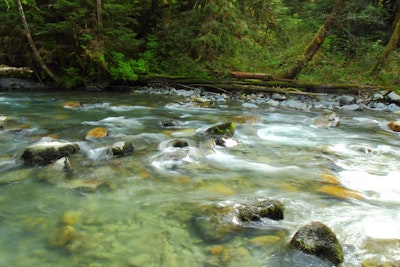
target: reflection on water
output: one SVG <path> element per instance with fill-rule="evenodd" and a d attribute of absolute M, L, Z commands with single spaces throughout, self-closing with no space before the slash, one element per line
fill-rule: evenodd
<path fill-rule="evenodd" d="M 400 199 L 399 135 L 388 131 L 386 124 L 392 114 L 363 112 L 341 113 L 342 122 L 339 128 L 323 129 L 312 126 L 312 122 L 322 111 L 302 112 L 291 110 L 271 110 L 267 106 L 251 111 L 243 109 L 240 103 L 229 102 L 211 109 L 178 104 L 180 100 L 173 97 L 132 94 L 0 93 L 0 113 L 8 118 L 0 137 L 0 266 L 330 266 L 314 257 L 303 255 L 287 249 L 287 244 L 296 230 L 308 222 L 318 220 L 332 228 L 344 248 L 345 258 L 344 266 L 359 266 L 363 264 L 394 263 L 400 260 L 400 214 L 398 210 Z M 246 198 L 258 196 L 279 199 L 285 206 L 285 219 L 273 225 L 267 222 L 256 223 L 236 232 L 227 240 L 213 242 L 205 241 L 192 221 L 193 216 L 206 204 L 237 203 Z M 81 151 L 69 157 L 73 170 L 67 174 L 48 167 L 24 167 L 17 158 L 25 147 L 49 136 L 78 143 Z M 216 145 L 203 133 L 207 128 L 228 121 L 235 121 L 237 145 L 227 149 Z M 135 148 L 134 154 L 126 157 L 110 158 L 105 147 L 120 140 L 131 142 Z M 109 136 L 99 140 L 85 140 L 86 132 L 97 125 L 109 129 Z M 61 108 L 66 101 L 81 101 L 85 104 L 77 108 Z M 169 128 L 161 127 L 163 121 L 176 121 L 179 125 Z M 182 140 L 187 143 L 181 147 L 171 146 L 171 140 Z"/>

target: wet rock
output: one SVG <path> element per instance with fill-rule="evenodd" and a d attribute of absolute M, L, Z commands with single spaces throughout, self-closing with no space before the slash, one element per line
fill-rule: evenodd
<path fill-rule="evenodd" d="M 349 105 L 344 105 L 340 107 L 342 110 L 353 111 L 361 111 L 363 108 L 358 104 L 353 104 Z"/>
<path fill-rule="evenodd" d="M 216 145 L 228 148 L 230 148 L 238 145 L 240 143 L 237 140 L 230 138 L 219 137 L 215 139 L 215 143 Z"/>
<path fill-rule="evenodd" d="M 112 155 L 117 156 L 125 156 L 130 155 L 134 152 L 134 148 L 132 144 L 133 143 L 122 141 L 114 143 L 111 147 Z"/>
<path fill-rule="evenodd" d="M 331 111 L 326 111 L 325 113 L 316 119 L 314 120 L 313 124 L 314 126 L 323 128 L 336 127 L 340 124 L 340 118 L 335 112 Z"/>
<path fill-rule="evenodd" d="M 274 220 L 282 220 L 284 217 L 284 205 L 280 201 L 271 199 L 261 199 L 259 200 L 255 200 L 248 203 L 242 204 L 238 209 L 238 219 L 242 222 L 249 222 L 261 220 L 262 218 L 266 218 Z"/>
<path fill-rule="evenodd" d="M 57 160 L 52 164 L 52 168 L 58 170 L 64 170 L 68 171 L 73 169 L 72 168 L 69 160 L 68 157 L 63 157 Z"/>
<path fill-rule="evenodd" d="M 76 152 L 80 149 L 78 145 L 74 143 L 70 142 L 58 141 L 42 141 L 38 143 L 30 146 L 25 149 L 21 156 L 21 158 L 25 164 L 31 165 L 35 164 L 42 165 L 48 164 L 57 160 L 63 157 L 66 157 Z"/>
<path fill-rule="evenodd" d="M 272 93 L 271 99 L 278 101 L 282 101 L 287 99 L 287 98 L 286 96 L 282 94 L 274 93 L 273 95 Z"/>
<path fill-rule="evenodd" d="M 345 95 L 344 95 L 339 97 L 339 105 L 342 106 L 347 105 L 351 105 L 355 103 L 355 99 L 353 96 Z"/>
<path fill-rule="evenodd" d="M 226 205 L 214 205 L 212 206 L 204 207 L 200 212 L 193 217 L 192 222 L 195 229 L 202 239 L 209 242 L 223 242 L 228 240 L 233 237 L 231 234 L 235 232 L 241 228 L 241 226 L 234 223 L 234 210 L 232 206 Z"/>
<path fill-rule="evenodd" d="M 393 91 L 389 93 L 386 96 L 387 100 L 391 102 L 393 102 L 397 104 L 399 104 L 400 102 L 400 95 L 399 95 Z"/>
<path fill-rule="evenodd" d="M 360 199 L 363 197 L 362 196 L 359 192 L 352 190 L 333 185 L 327 185 L 320 187 L 317 191 L 320 193 L 328 195 L 334 197 L 343 199 L 347 199 L 351 198 L 356 199 Z"/>
<path fill-rule="evenodd" d="M 189 145 L 186 141 L 182 140 L 173 140 L 166 145 L 168 146 L 178 148 L 188 147 Z"/>
<path fill-rule="evenodd" d="M 62 104 L 62 107 L 68 109 L 73 109 L 81 107 L 85 106 L 84 105 L 84 103 L 80 101 L 69 101 L 71 102 L 66 102 Z"/>
<path fill-rule="evenodd" d="M 107 136 L 108 136 L 108 130 L 106 128 L 102 127 L 96 127 L 92 129 L 86 134 L 86 135 L 85 139 L 87 140 L 94 139 L 103 138 Z"/>
<path fill-rule="evenodd" d="M 391 130 L 396 132 L 400 132 L 400 121 L 392 121 L 388 123 L 388 126 Z"/>
<path fill-rule="evenodd" d="M 4 127 L 5 122 L 7 121 L 7 117 L 1 114 L 0 115 L 0 129 L 3 129 Z"/>
<path fill-rule="evenodd" d="M 176 127 L 179 126 L 178 122 L 174 120 L 168 120 L 170 121 L 165 121 L 161 123 L 161 127 L 166 128 L 172 127 Z"/>
<path fill-rule="evenodd" d="M 320 222 L 312 222 L 299 228 L 293 237 L 290 242 L 290 246 L 299 250 L 307 254 L 310 254 L 331 262 L 336 265 L 342 262 L 344 258 L 341 246 L 334 232 L 327 226 Z"/>
<path fill-rule="evenodd" d="M 400 107 L 395 104 L 396 103 L 392 103 L 388 105 L 386 111 L 395 113 L 399 113 L 400 111 Z"/>
<path fill-rule="evenodd" d="M 205 240 L 211 242 L 221 242 L 229 240 L 237 231 L 248 225 L 264 218 L 275 220 L 279 220 L 283 219 L 283 213 L 284 207 L 282 203 L 276 200 L 268 199 L 258 199 L 256 200 L 249 200 L 239 204 L 236 204 L 232 202 L 225 202 L 211 205 L 204 207 L 194 216 L 192 221 L 195 228 L 201 237 Z"/>
<path fill-rule="evenodd" d="M 229 137 L 231 137 L 234 135 L 235 129 L 235 124 L 232 122 L 229 122 L 222 124 L 208 128 L 206 131 L 207 134 L 214 135 Z"/>

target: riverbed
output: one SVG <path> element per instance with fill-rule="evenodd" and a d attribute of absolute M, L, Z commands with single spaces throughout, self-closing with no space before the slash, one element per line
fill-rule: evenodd
<path fill-rule="evenodd" d="M 65 92 L 0 92 L 0 113 L 7 117 L 0 135 L 0 266 L 271 266 L 331 266 L 312 256 L 299 254 L 288 247 L 291 238 L 299 227 L 312 221 L 321 221 L 332 229 L 343 247 L 344 259 L 342 266 L 374 266 L 400 263 L 400 215 L 398 208 L 400 201 L 400 136 L 386 127 L 388 122 L 396 119 L 397 115 L 390 112 L 335 110 L 340 118 L 340 126 L 330 128 L 316 127 L 312 122 L 324 112 L 323 108 L 298 109 L 273 105 L 269 102 L 246 103 L 227 97 L 217 97 L 211 102 L 196 92 L 186 91 L 180 95 L 152 94 L 137 92 L 97 92 L 87 93 Z M 227 239 L 210 241 L 205 239 L 193 223 L 193 217 L 206 205 L 222 205 L 260 197 L 275 199 L 285 204 L 284 220 L 277 222 L 266 220 L 246 226 L 230 235 Z M 80 151 L 68 157 L 73 171 L 64 172 L 48 166 L 24 166 L 18 157 L 27 146 L 49 139 L 65 140 L 79 144 Z M 216 146 L 204 133 L 208 128 L 226 122 L 235 122 L 234 147 Z M 131 142 L 135 153 L 124 157 L 110 157 L 104 148 L 118 141 Z M 181 140 L 186 142 L 190 151 L 180 157 L 165 149 L 172 140 Z M 85 139 L 87 132 L 94 127 L 105 127 L 109 132 L 108 136 L 94 140 Z M 80 102 L 77 107 L 67 106 L 66 102 Z M 174 127 L 168 127 L 163 123 L 172 121 Z"/>

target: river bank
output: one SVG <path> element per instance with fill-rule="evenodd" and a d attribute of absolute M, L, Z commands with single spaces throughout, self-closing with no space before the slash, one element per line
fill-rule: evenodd
<path fill-rule="evenodd" d="M 330 90 L 327 92 L 306 92 L 283 87 L 265 87 L 263 91 L 258 91 L 253 88 L 248 88 L 248 90 L 233 90 L 229 91 L 216 87 L 193 87 L 178 83 L 171 85 L 167 83 L 159 83 L 149 82 L 147 86 L 126 86 L 115 88 L 110 88 L 100 89 L 96 86 L 92 87 L 82 88 L 83 91 L 130 91 L 140 93 L 159 95 L 171 95 L 197 98 L 196 102 L 205 102 L 210 101 L 221 104 L 229 100 L 237 100 L 243 103 L 243 107 L 250 108 L 258 108 L 258 104 L 267 104 L 273 108 L 281 107 L 307 111 L 314 109 L 334 109 L 351 111 L 372 110 L 372 111 L 397 113 L 400 112 L 400 96 L 395 91 L 382 89 L 348 90 L 348 93 L 342 90 L 337 91 L 341 93 L 334 93 Z M 40 83 L 18 78 L 0 78 L 0 91 L 33 91 L 50 90 L 44 85 Z"/>

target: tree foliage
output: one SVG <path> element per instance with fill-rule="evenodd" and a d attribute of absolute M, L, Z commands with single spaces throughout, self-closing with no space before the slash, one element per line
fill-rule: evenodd
<path fill-rule="evenodd" d="M 158 73 L 185 76 L 208 76 L 216 71 L 224 73 L 232 70 L 266 72 L 276 75 L 293 66 L 319 28 L 324 24 L 336 0 L 314 0 L 310 1 L 290 0 L 133 0 L 99 0 L 95 1 L 71 0 L 28 0 L 23 2 L 26 17 L 37 51 L 49 69 L 59 77 L 63 85 L 71 88 L 87 84 L 111 81 L 134 81 L 141 75 Z M 382 55 L 394 29 L 393 23 L 397 18 L 399 2 L 395 0 L 349 0 L 319 49 L 300 74 L 299 79 L 370 82 L 371 77 L 365 66 L 371 66 Z M 15 0 L 2 0 L 0 4 L 0 64 L 32 67 L 40 79 L 50 79 L 33 58 L 31 50 L 27 44 Z M 400 83 L 396 73 L 399 69 L 398 62 L 399 52 L 398 45 L 385 62 L 380 75 L 375 76 L 375 81 L 379 80 L 389 83 Z"/>

